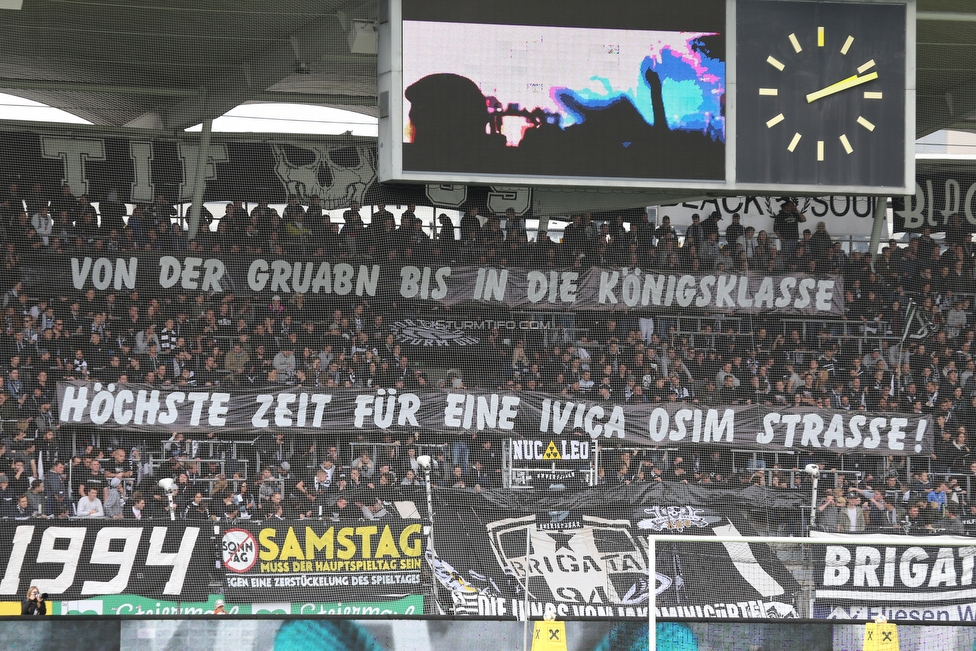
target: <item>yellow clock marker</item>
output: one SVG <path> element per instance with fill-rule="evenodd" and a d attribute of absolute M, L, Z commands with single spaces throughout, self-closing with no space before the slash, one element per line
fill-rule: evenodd
<path fill-rule="evenodd" d="M 883 93 L 879 91 L 880 92 L 870 91 L 864 91 L 864 99 L 879 100 L 883 99 Z"/>
<path fill-rule="evenodd" d="M 845 133 L 839 136 L 839 139 L 847 154 L 851 154 L 854 151 Z"/>
<path fill-rule="evenodd" d="M 821 162 L 824 161 L 824 141 L 817 141 L 817 160 Z"/>
<path fill-rule="evenodd" d="M 871 132 L 875 129 L 875 125 L 862 116 L 857 117 L 857 123 Z"/>
<path fill-rule="evenodd" d="M 854 41 L 854 37 L 849 35 L 846 40 L 844 44 L 840 50 L 841 54 L 846 56 L 850 48 Z"/>
<path fill-rule="evenodd" d="M 798 132 L 796 132 L 793 137 L 787 149 L 792 153 L 800 141 L 803 136 Z"/>
<path fill-rule="evenodd" d="M 785 120 L 785 116 L 781 113 L 766 122 L 767 128 L 771 128 L 776 125 Z"/>
<path fill-rule="evenodd" d="M 783 71 L 785 67 L 783 63 L 774 58 L 772 55 L 767 58 L 767 62 L 775 68 L 779 70 L 779 71 Z"/>
<path fill-rule="evenodd" d="M 778 89 L 774 88 L 759 88 L 759 96 L 778 96 Z"/>
<path fill-rule="evenodd" d="M 796 53 L 799 53 L 803 50 L 794 32 L 789 35 L 789 39 Z"/>
<path fill-rule="evenodd" d="M 862 74 L 866 71 L 874 67 L 876 62 L 872 59 L 857 68 L 858 74 Z"/>
<path fill-rule="evenodd" d="M 823 26 L 818 26 L 818 47 L 824 47 L 825 41 L 825 31 Z"/>

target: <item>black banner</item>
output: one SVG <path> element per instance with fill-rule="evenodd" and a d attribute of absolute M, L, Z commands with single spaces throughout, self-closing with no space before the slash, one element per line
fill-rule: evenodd
<path fill-rule="evenodd" d="M 845 535 L 851 542 L 843 544 L 813 546 L 815 562 L 814 576 L 816 584 L 814 610 L 814 617 L 867 620 L 881 615 L 893 620 L 976 621 L 976 547 L 939 544 L 950 541 L 956 543 L 972 539 L 949 536 L 921 536 L 909 541 L 903 536 L 873 536 L 872 544 L 858 544 L 858 534 Z"/>
<path fill-rule="evenodd" d="M 88 289 L 124 291 L 136 289 L 151 292 L 188 292 L 233 293 L 240 298 L 259 294 L 303 292 L 315 296 L 333 295 L 428 301 L 446 306 L 474 303 L 515 308 L 537 307 L 552 310 L 599 310 L 611 308 L 698 309 L 714 312 L 756 313 L 776 310 L 779 314 L 838 315 L 844 314 L 844 289 L 842 277 L 799 274 L 784 276 L 718 274 L 708 275 L 642 273 L 640 269 L 612 268 L 565 269 L 554 271 L 468 267 L 353 264 L 314 258 L 258 258 L 231 255 L 209 258 L 184 255 L 142 255 L 109 257 L 39 257 L 22 268 L 21 278 L 28 289 L 55 292 L 71 287 L 79 293 Z"/>
<path fill-rule="evenodd" d="M 660 192 L 607 191 L 595 193 L 588 189 L 557 188 L 551 189 L 505 186 L 469 186 L 456 184 L 382 185 L 376 179 L 376 139 L 339 136 L 290 136 L 258 140 L 213 134 L 203 175 L 205 181 L 204 202 L 235 201 L 283 203 L 291 193 L 304 202 L 317 195 L 324 210 L 347 208 L 353 199 L 364 205 L 410 203 L 448 208 L 479 206 L 483 213 L 504 214 L 510 208 L 517 215 L 564 215 L 574 210 L 606 211 L 629 210 L 637 213 L 660 199 Z M 113 189 L 123 203 L 151 203 L 160 194 L 175 203 L 189 203 L 193 195 L 199 157 L 199 134 L 186 134 L 179 139 L 140 137 L 127 138 L 92 127 L 72 125 L 66 129 L 44 124 L 28 131 L 19 125 L 10 130 L 0 129 L 0 178 L 4 182 L 18 182 L 23 193 L 38 181 L 50 192 L 66 182 L 76 197 L 86 192 L 94 203 L 105 199 Z"/>
<path fill-rule="evenodd" d="M 516 436 L 570 436 L 578 427 L 589 440 L 612 438 L 653 445 L 704 444 L 768 451 L 813 448 L 841 453 L 858 452 L 880 455 L 922 455 L 931 453 L 933 436 L 929 416 L 804 408 L 776 410 L 761 406 L 732 406 L 714 407 L 684 403 L 615 404 L 557 399 L 538 393 L 413 392 L 378 389 L 375 393 L 344 389 L 327 392 L 312 389 L 273 387 L 247 392 L 210 387 L 193 388 L 186 391 L 163 391 L 139 385 L 102 385 L 78 381 L 58 383 L 59 422 L 132 432 L 208 432 L 220 428 L 263 432 L 268 426 L 281 430 L 346 434 L 352 431 L 381 431 L 405 427 L 426 428 L 446 439 L 474 429 L 501 438 Z"/>
<path fill-rule="evenodd" d="M 765 545 L 706 543 L 709 536 L 756 535 L 741 518 L 705 507 L 659 503 L 649 496 L 615 489 L 594 489 L 567 499 L 525 500 L 521 512 L 490 507 L 476 496 L 438 493 L 439 503 L 435 504 L 434 550 L 428 550 L 428 560 L 437 580 L 437 594 L 441 610 L 454 615 L 505 619 L 523 615 L 527 577 L 530 616 L 537 617 L 552 609 L 559 619 L 582 617 L 647 619 L 649 580 L 647 536 L 671 533 L 700 534 L 703 544 L 657 542 L 655 577 L 657 612 L 660 617 L 735 618 L 772 618 L 795 617 L 800 587 L 790 573 Z"/>
<path fill-rule="evenodd" d="M 155 599 L 198 601 L 207 599 L 208 591 L 208 574 L 213 565 L 213 546 L 208 528 L 171 523 L 148 526 L 114 521 L 7 521 L 0 528 L 0 566 L 2 570 L 0 597 L 12 598 L 26 595 L 28 587 L 34 586 L 54 599 L 73 600 L 102 595 L 138 595 Z"/>
<path fill-rule="evenodd" d="M 359 521 L 360 507 L 348 505 L 356 510 L 356 520 L 329 522 L 311 520 L 288 522 L 272 519 L 259 524 L 223 528 L 221 542 L 222 559 L 225 572 L 225 593 L 229 601 L 246 602 L 277 600 L 302 600 L 336 602 L 365 602 L 382 598 L 387 600 L 408 595 L 422 595 L 421 573 L 426 542 L 419 516 L 413 521 L 396 519 L 389 513 L 374 521 Z"/>
<path fill-rule="evenodd" d="M 916 182 L 915 195 L 911 197 L 893 197 L 893 224 L 895 232 L 918 233 L 928 226 L 932 233 L 954 231 L 958 234 L 970 234 L 976 230 L 976 175 L 962 173 L 958 174 L 939 173 L 918 176 Z M 955 214 L 960 215 L 958 225 L 954 225 L 951 217 Z"/>

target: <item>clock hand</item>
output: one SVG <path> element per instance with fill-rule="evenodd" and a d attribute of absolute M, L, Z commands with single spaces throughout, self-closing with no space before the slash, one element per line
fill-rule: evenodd
<path fill-rule="evenodd" d="M 805 95 L 809 104 L 817 100 L 831 95 L 872 81 L 878 78 L 878 72 L 873 72 L 863 76 L 854 75 L 815 92 Z"/>

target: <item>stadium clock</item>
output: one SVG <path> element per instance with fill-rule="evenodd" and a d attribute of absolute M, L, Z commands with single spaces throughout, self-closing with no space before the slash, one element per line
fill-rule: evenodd
<path fill-rule="evenodd" d="M 905 6 L 807 2 L 751 2 L 743 0 L 739 4 L 738 65 L 738 181 L 772 183 L 900 186 L 904 181 L 906 59 Z"/>

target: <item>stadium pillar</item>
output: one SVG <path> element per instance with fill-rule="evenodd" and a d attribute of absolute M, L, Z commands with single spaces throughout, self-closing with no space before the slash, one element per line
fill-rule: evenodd
<path fill-rule="evenodd" d="M 648 536 L 648 595 L 648 651 L 656 651 L 656 626 L 657 622 L 656 611 L 656 588 L 657 584 L 656 563 L 656 538 L 653 536 Z"/>
<path fill-rule="evenodd" d="M 887 211 L 888 197 L 875 197 L 874 220 L 870 243 L 870 247 L 869 251 L 872 256 L 872 269 L 874 260 L 877 257 L 882 231 L 887 222 Z"/>
<path fill-rule="evenodd" d="M 203 119 L 196 173 L 194 180 L 192 202 L 188 222 L 188 239 L 194 239 L 199 229 L 206 178 L 206 168 L 208 159 L 212 128 L 212 119 Z"/>

